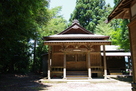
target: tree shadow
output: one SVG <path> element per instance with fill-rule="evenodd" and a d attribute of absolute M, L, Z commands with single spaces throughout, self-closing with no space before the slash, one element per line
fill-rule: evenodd
<path fill-rule="evenodd" d="M 132 79 L 133 81 L 132 76 L 118 76 L 116 77 L 111 77 L 114 79 L 125 82 L 132 83 Z"/>
<path fill-rule="evenodd" d="M 43 84 L 38 80 L 42 78 L 40 75 L 30 74 L 26 75 L 16 74 L 0 74 L 0 91 L 35 91 L 44 90 L 48 90 L 48 87 L 51 87 L 51 85 L 45 85 Z"/>

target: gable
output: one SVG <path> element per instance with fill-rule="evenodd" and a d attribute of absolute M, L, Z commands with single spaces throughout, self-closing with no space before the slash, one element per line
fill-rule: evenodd
<path fill-rule="evenodd" d="M 65 30 L 58 34 L 93 34 L 91 32 L 87 30 L 77 23 L 74 23 L 73 25 L 69 27 Z"/>

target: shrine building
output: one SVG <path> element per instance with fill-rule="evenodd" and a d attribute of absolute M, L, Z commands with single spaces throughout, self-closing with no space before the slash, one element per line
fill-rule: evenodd
<path fill-rule="evenodd" d="M 106 58 L 105 45 L 110 45 L 111 43 L 109 40 L 108 42 L 109 36 L 99 35 L 94 34 L 87 30 L 79 24 L 78 20 L 74 20 L 71 26 L 66 29 L 60 33 L 55 35 L 47 36 L 42 39 L 46 40 L 44 41 L 44 45 L 48 45 L 49 49 L 48 54 L 48 66 L 47 75 L 48 79 L 50 79 L 54 77 L 60 77 L 64 79 L 66 79 L 69 77 L 75 77 L 73 76 L 80 77 L 85 77 L 89 79 L 92 79 L 93 76 L 102 77 L 106 79 L 107 77 L 107 67 Z M 104 51 L 101 51 L 101 47 L 102 49 Z"/>

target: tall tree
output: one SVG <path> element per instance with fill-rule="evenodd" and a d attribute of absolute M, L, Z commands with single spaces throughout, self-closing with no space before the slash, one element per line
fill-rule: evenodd
<path fill-rule="evenodd" d="M 30 39 L 34 39 L 38 34 L 38 29 L 40 25 L 41 24 L 45 24 L 47 21 L 47 16 L 46 18 L 47 13 L 47 9 L 48 2 L 45 0 L 22 0 L 1 0 L 0 3 L 0 72 L 24 72 L 28 71 L 30 60 L 30 52 L 31 44 L 29 43 Z"/>
<path fill-rule="evenodd" d="M 106 35 L 107 36 L 111 36 L 113 29 L 114 28 L 112 28 L 110 23 L 108 24 L 107 24 L 103 22 L 102 22 L 96 26 L 95 30 L 95 34 Z"/>
<path fill-rule="evenodd" d="M 49 9 L 49 12 L 48 10 L 50 17 L 50 19 L 47 26 L 45 27 L 43 27 L 44 32 L 43 30 L 41 34 L 43 35 L 41 36 L 46 36 L 56 34 L 64 30 L 65 28 L 66 30 L 67 25 L 67 21 L 64 19 L 62 15 L 60 15 L 60 14 L 62 7 L 60 6 L 56 7 L 55 7 L 51 9 Z"/>
<path fill-rule="evenodd" d="M 70 21 L 72 21 L 74 19 L 78 19 L 81 25 L 92 32 L 94 32 L 95 29 L 97 25 L 98 24 L 100 23 L 98 22 L 102 20 L 105 21 L 107 12 L 109 12 L 106 7 L 110 7 L 111 6 L 106 6 L 105 1 L 106 0 L 77 0 L 76 2 L 76 6 L 74 11 L 71 15 Z"/>
<path fill-rule="evenodd" d="M 121 0 L 114 0 L 115 7 L 114 5 L 115 8 Z"/>
<path fill-rule="evenodd" d="M 113 27 L 110 27 L 114 24 L 111 22 L 107 24 L 106 25 L 106 21 L 104 19 L 107 19 L 106 18 L 108 14 L 109 16 L 109 14 L 112 10 L 112 9 L 109 4 L 105 7 L 105 11 L 107 12 L 104 13 L 104 17 L 105 18 L 100 20 L 99 21 L 98 23 L 100 24 L 97 24 L 96 29 L 95 27 L 94 33 L 108 36 L 111 36 L 112 30 L 113 32 Z"/>

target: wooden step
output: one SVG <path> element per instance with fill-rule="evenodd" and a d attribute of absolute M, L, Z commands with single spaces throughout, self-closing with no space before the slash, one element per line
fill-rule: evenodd
<path fill-rule="evenodd" d="M 67 71 L 66 77 L 70 77 L 70 78 L 74 77 L 75 78 L 79 78 L 88 77 L 88 72 L 86 71 Z"/>
<path fill-rule="evenodd" d="M 88 77 L 67 77 L 67 80 L 88 80 Z"/>
<path fill-rule="evenodd" d="M 87 77 L 89 75 L 66 75 L 66 77 Z"/>
<path fill-rule="evenodd" d="M 67 71 L 66 74 L 69 75 L 87 75 L 89 73 L 86 71 Z"/>

